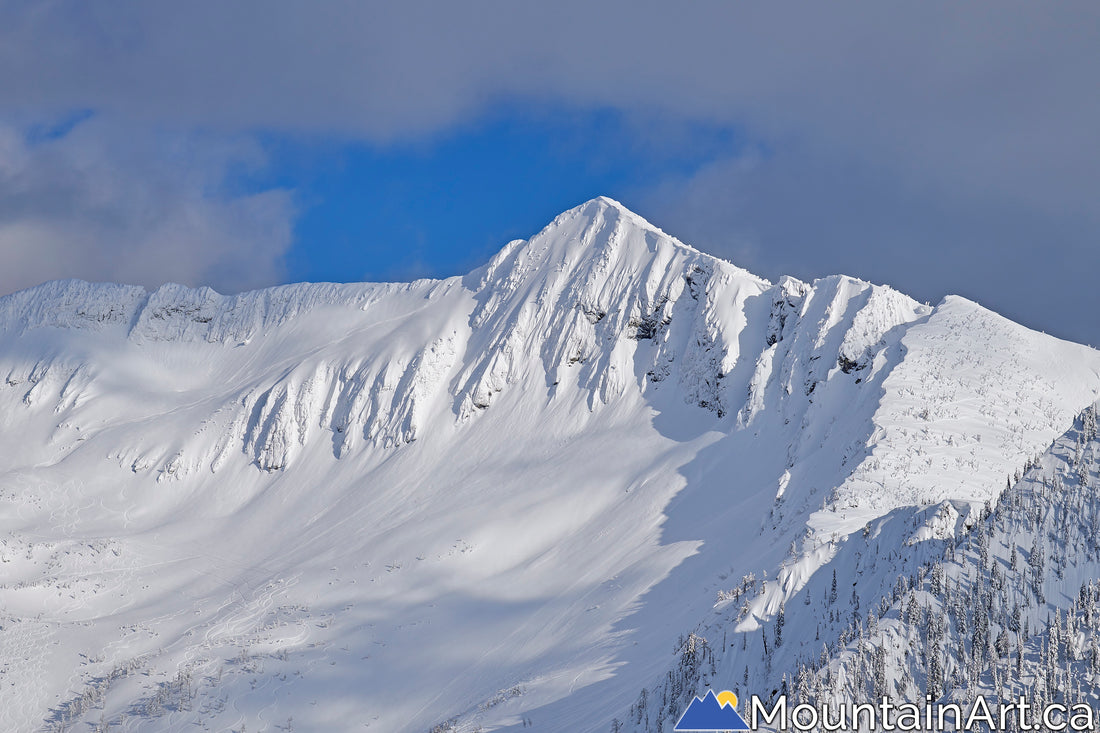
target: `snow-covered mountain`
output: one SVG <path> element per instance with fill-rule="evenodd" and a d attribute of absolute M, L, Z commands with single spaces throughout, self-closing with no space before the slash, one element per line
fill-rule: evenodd
<path fill-rule="evenodd" d="M 1076 415 L 1100 396 L 1100 353 L 1026 329 L 957 296 L 931 308 L 890 289 L 846 277 L 772 283 L 676 241 L 612 200 L 599 198 L 567 212 L 530 240 L 511 242 L 485 266 L 463 277 L 401 284 L 299 284 L 232 296 L 172 285 L 157 289 L 56 281 L 0 300 L 0 730 L 462 731 L 530 728 L 547 731 L 670 730 L 685 701 L 703 685 L 756 690 L 845 665 L 854 600 L 872 596 L 886 619 L 897 572 L 908 573 L 932 551 L 986 522 L 1009 477 L 1073 426 Z M 836 607 L 819 605 L 835 570 L 844 594 Z M 784 644 L 762 653 L 782 608 Z M 891 670 L 909 663 L 894 653 Z"/>

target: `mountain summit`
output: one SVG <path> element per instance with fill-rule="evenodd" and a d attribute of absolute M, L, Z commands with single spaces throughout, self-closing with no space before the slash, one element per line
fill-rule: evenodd
<path fill-rule="evenodd" d="M 464 730 L 508 728 L 606 731 L 615 719 L 645 730 L 636 698 L 669 675 L 704 627 L 714 673 L 807 589 L 842 558 L 885 517 L 914 522 L 893 552 L 965 532 L 1005 487 L 1005 477 L 1050 445 L 1100 393 L 1100 353 L 1026 329 L 957 296 L 927 307 L 892 289 L 841 276 L 773 283 L 684 245 L 610 199 L 598 198 L 562 214 L 530 240 L 509 242 L 489 263 L 463 277 L 398 284 L 296 284 L 232 296 L 172 284 L 157 289 L 58 281 L 0 298 L 0 483 L 9 510 L 3 513 L 0 727 L 11 731 L 54 730 L 102 720 L 130 732 L 257 727 L 293 719 L 294 729 Z M 762 686 L 798 657 L 786 650 L 750 674 Z M 812 630 L 794 628 L 784 650 L 815 642 Z"/>

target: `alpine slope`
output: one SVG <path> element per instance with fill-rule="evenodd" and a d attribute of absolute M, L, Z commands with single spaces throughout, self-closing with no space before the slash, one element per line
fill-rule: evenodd
<path fill-rule="evenodd" d="M 681 243 L 612 200 L 601 197 L 562 214 L 532 239 L 510 242 L 488 264 L 462 277 L 397 284 L 295 284 L 232 296 L 174 285 L 156 288 L 54 281 L 0 300 L 0 731 L 548 731 L 671 730 L 687 701 L 706 690 L 778 686 L 806 665 L 795 649 L 822 650 L 821 635 L 848 633 L 852 613 L 832 625 L 787 622 L 781 649 L 764 655 L 778 619 L 815 606 L 836 573 L 844 603 L 885 587 L 924 550 L 986 522 L 1011 475 L 1055 443 L 1100 394 L 1100 352 L 1021 327 L 960 296 L 925 305 L 889 288 L 842 276 L 772 283 Z M 897 527 L 875 545 L 878 574 L 868 573 L 867 533 L 889 520 Z M 844 665 L 844 644 L 829 646 L 831 670 Z"/>

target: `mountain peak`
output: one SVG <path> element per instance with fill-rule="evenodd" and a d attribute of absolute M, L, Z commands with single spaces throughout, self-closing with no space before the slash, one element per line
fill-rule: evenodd
<path fill-rule="evenodd" d="M 599 197 L 563 213 L 530 240 L 516 240 L 468 277 L 406 284 L 295 284 L 232 296 L 170 285 L 157 289 L 63 281 L 0 298 L 0 488 L 11 509 L 3 518 L 0 659 L 7 671 L 0 703 L 0 731 L 125 720 L 127 730 L 239 727 L 292 716 L 302 729 L 326 730 L 353 716 L 387 730 L 500 729 L 531 718 L 548 730 L 609 730 L 615 715 L 635 731 L 647 699 L 677 701 L 665 680 L 690 696 L 702 686 L 684 670 L 734 672 L 748 690 L 774 689 L 780 676 L 797 680 L 800 650 L 826 642 L 833 659 L 852 647 L 857 607 L 829 594 L 828 562 L 867 610 L 913 602 L 895 592 L 895 577 L 921 577 L 914 563 L 942 556 L 942 541 L 976 521 L 1013 471 L 1049 446 L 1100 388 L 1100 353 L 1026 330 L 957 297 L 928 308 L 893 290 L 842 276 L 770 283 L 678 241 L 611 199 Z M 1076 447 L 1096 437 L 1094 414 L 1057 449 L 1066 466 L 1052 475 L 1087 513 L 1096 460 Z M 786 642 L 761 663 L 785 607 Z M 893 634 L 901 614 L 874 611 L 880 634 Z M 1073 547 L 1096 533 L 1086 515 L 1073 524 Z M 1061 600 L 1068 581 L 1054 576 L 1045 589 Z M 1051 567 L 1081 575 L 1051 550 Z M 1047 610 L 1028 596 L 1032 621 Z M 426 698 L 406 694 L 412 688 L 441 691 Z M 1008 544 L 988 541 L 996 561 Z M 652 723 L 667 728 L 669 706 Z"/>
<path fill-rule="evenodd" d="M 607 196 L 601 195 L 589 200 L 569 211 L 595 212 L 600 211 L 613 211 L 620 215 L 625 215 L 643 227 L 657 231 L 662 231 L 647 220 L 618 201 Z"/>
<path fill-rule="evenodd" d="M 536 261 L 548 264 L 557 272 L 567 264 L 571 267 L 583 260 L 591 260 L 600 272 L 613 268 L 612 261 L 628 260 L 623 264 L 628 271 L 637 272 L 667 265 L 673 252 L 685 258 L 705 262 L 707 267 L 769 287 L 771 283 L 721 258 L 702 252 L 674 237 L 614 199 L 606 196 L 598 196 L 560 214 L 537 234 L 528 240 L 516 240 L 505 246 L 486 267 L 474 272 L 494 273 L 505 261 L 519 261 L 528 272 Z"/>
<path fill-rule="evenodd" d="M 546 229 L 552 229 L 558 222 L 585 219 L 595 226 L 601 226 L 605 223 L 634 228 L 661 238 L 667 239 L 682 247 L 695 251 L 695 249 L 666 233 L 661 229 L 627 207 L 620 202 L 609 197 L 600 195 L 560 214 Z"/>

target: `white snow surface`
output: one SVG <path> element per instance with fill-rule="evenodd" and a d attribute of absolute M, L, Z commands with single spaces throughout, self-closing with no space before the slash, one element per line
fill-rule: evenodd
<path fill-rule="evenodd" d="M 759 628 L 865 525 L 900 508 L 976 506 L 998 496 L 1007 475 L 1047 447 L 1100 392 L 1100 352 L 1025 329 L 959 296 L 926 307 L 893 290 L 847 277 L 773 283 L 684 245 L 607 198 L 565 212 L 531 240 L 511 242 L 485 266 L 463 277 L 398 284 L 299 284 L 231 296 L 169 284 L 152 292 L 129 286 L 55 281 L 0 300 L 0 731 L 89 730 L 101 721 L 120 731 L 260 730 L 483 730 L 604 731 L 675 659 L 678 638 L 713 616 L 717 594 L 748 573 L 774 578 L 727 630 L 733 636 Z M 943 515 L 908 539 L 943 537 L 956 521 Z"/>

